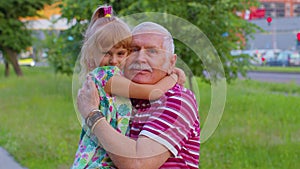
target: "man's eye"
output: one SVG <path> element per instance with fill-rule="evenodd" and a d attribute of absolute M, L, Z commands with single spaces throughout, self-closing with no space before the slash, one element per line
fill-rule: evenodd
<path fill-rule="evenodd" d="M 147 52 L 154 54 L 158 53 L 157 52 L 157 50 L 155 49 L 147 49 Z"/>
<path fill-rule="evenodd" d="M 134 48 L 131 48 L 131 52 L 138 52 L 139 50 L 140 49 L 136 47 L 132 47 Z"/>

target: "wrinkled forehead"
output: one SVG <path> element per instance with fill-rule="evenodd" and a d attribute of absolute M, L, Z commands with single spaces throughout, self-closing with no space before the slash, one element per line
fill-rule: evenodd
<path fill-rule="evenodd" d="M 153 45 L 162 47 L 162 45 L 164 41 L 167 36 L 161 33 L 153 32 L 139 32 L 141 33 L 137 33 L 133 34 L 132 39 L 132 45 L 146 46 Z"/>
<path fill-rule="evenodd" d="M 160 37 L 165 38 L 163 37 L 167 37 L 169 36 L 165 34 L 160 32 L 150 31 L 135 31 L 137 32 L 133 32 L 132 35 L 134 37 L 149 36 L 147 37 L 151 36 Z"/>

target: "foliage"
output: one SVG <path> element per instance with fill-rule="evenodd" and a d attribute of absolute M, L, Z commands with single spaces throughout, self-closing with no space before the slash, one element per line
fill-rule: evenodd
<path fill-rule="evenodd" d="M 247 56 L 241 56 L 244 62 L 240 63 L 240 59 L 236 59 L 230 55 L 230 51 L 234 49 L 243 48 L 243 42 L 242 37 L 245 37 L 250 34 L 255 32 L 256 26 L 239 17 L 235 13 L 235 11 L 243 11 L 259 4 L 257 1 L 237 0 L 215 0 L 181 1 L 166 0 L 160 1 L 156 0 L 152 1 L 114 0 L 104 1 L 85 1 L 81 2 L 74 0 L 64 0 L 62 7 L 62 17 L 68 18 L 70 21 L 77 20 L 76 24 L 71 28 L 70 35 L 76 38 L 73 39 L 82 39 L 82 34 L 86 24 L 83 24 L 83 21 L 89 20 L 94 9 L 98 6 L 106 3 L 113 6 L 115 11 L 119 17 L 142 12 L 158 12 L 172 14 L 185 19 L 200 28 L 212 43 L 220 57 L 224 67 L 226 76 L 228 80 L 236 78 L 238 73 L 241 72 L 245 76 L 245 70 L 249 64 Z M 192 50 L 180 42 L 176 40 L 176 53 L 180 56 L 190 56 L 188 57 L 182 57 L 183 61 L 188 64 L 194 74 L 198 76 L 202 76 L 204 68 L 200 59 L 196 57 Z M 77 49 L 73 55 L 75 61 L 79 51 L 80 44 L 78 44 Z"/>
<path fill-rule="evenodd" d="M 70 76 L 73 72 L 74 58 L 76 58 L 78 54 L 80 48 L 79 43 L 80 45 L 80 41 L 78 38 L 74 40 L 74 38 L 70 35 L 69 34 L 70 30 L 66 30 L 66 32 L 61 32 L 59 33 L 55 32 L 51 32 L 47 35 L 46 36 L 45 43 L 48 49 L 47 53 L 48 55 L 48 60 L 50 64 L 54 67 L 56 73 L 59 72 L 64 73 Z"/>
<path fill-rule="evenodd" d="M 52 0 L 12 0 L 8 1 L 1 1 L 0 4 L 0 48 L 7 47 L 19 52 L 27 47 L 31 46 L 31 34 L 30 30 L 26 29 L 25 22 L 20 21 L 20 17 L 37 16 L 37 11 L 43 8 L 45 4 L 51 4 Z"/>

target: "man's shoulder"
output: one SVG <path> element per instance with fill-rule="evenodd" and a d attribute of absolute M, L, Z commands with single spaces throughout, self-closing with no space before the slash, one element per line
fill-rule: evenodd
<path fill-rule="evenodd" d="M 165 110 L 164 114 L 167 114 L 171 116 L 179 116 L 185 119 L 190 119 L 186 121 L 197 121 L 198 117 L 198 104 L 195 97 L 194 93 L 190 90 L 184 87 L 179 85 L 175 85 L 175 86 L 165 93 L 165 97 L 163 97 L 158 101 L 156 107 L 157 105 L 158 110 Z M 168 112 L 170 113 L 165 113 Z"/>
<path fill-rule="evenodd" d="M 165 93 L 165 97 L 162 99 L 167 102 L 171 102 L 175 104 L 177 104 L 175 103 L 181 104 L 181 102 L 188 102 L 192 105 L 196 107 L 197 107 L 197 103 L 195 95 L 192 91 L 184 87 L 177 84 L 176 85 Z"/>
<path fill-rule="evenodd" d="M 180 96 L 184 97 L 189 96 L 194 98 L 195 100 L 195 94 L 189 89 L 185 88 L 185 87 L 178 84 L 175 85 L 164 94 L 168 97 L 175 96 L 181 95 Z"/>

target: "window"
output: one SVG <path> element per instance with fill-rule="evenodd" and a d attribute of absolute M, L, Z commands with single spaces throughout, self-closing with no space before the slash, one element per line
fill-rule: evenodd
<path fill-rule="evenodd" d="M 262 5 L 266 10 L 266 16 L 277 17 L 284 17 L 285 15 L 285 4 L 283 3 L 273 3 L 263 2 Z"/>
<path fill-rule="evenodd" d="M 300 4 L 295 4 L 294 7 L 294 16 L 300 16 Z"/>

